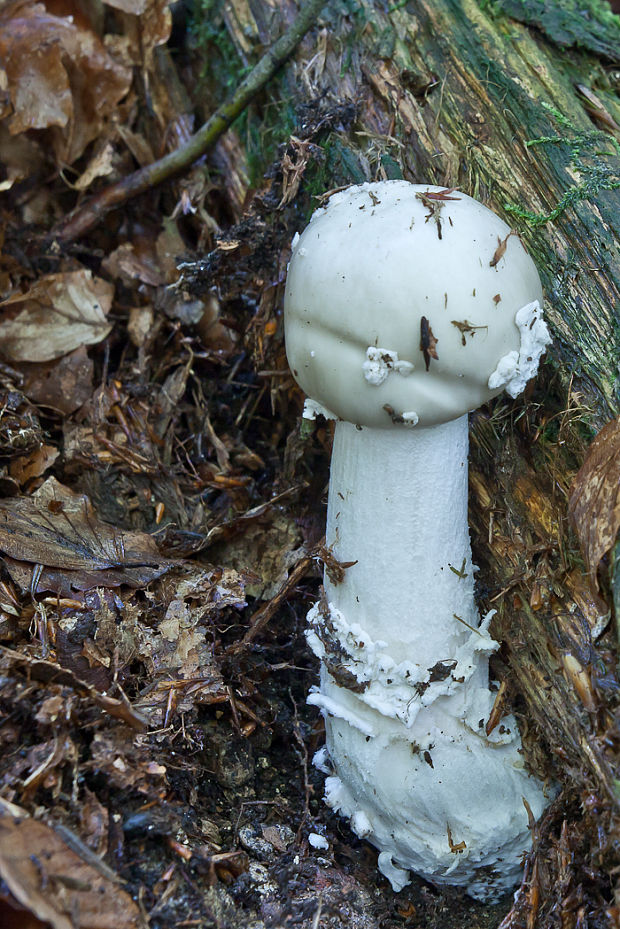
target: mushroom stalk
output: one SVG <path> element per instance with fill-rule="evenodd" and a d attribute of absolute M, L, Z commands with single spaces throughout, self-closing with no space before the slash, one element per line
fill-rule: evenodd
<path fill-rule="evenodd" d="M 350 819 L 354 831 L 380 848 L 379 868 L 398 891 L 408 882 L 408 868 L 436 882 L 464 886 L 472 896 L 488 900 L 511 888 L 520 874 L 520 852 L 529 845 L 528 820 L 523 797 L 537 816 L 545 804 L 539 782 L 525 771 L 516 721 L 507 715 L 486 735 L 496 695 L 488 686 L 488 655 L 498 647 L 487 631 L 491 613 L 481 623 L 474 600 L 473 568 L 467 521 L 467 415 L 438 427 L 388 432 L 341 422 L 336 424 L 328 505 L 327 542 L 338 562 L 353 562 L 340 581 L 325 574 L 325 597 L 310 613 L 309 643 L 322 660 L 321 687 L 308 700 L 321 708 L 326 719 L 327 751 L 333 771 L 326 784 L 326 802 Z M 319 756 L 319 764 L 325 768 L 326 754 Z"/>
<path fill-rule="evenodd" d="M 386 431 L 339 422 L 336 426 L 331 468 L 326 540 L 338 562 L 357 562 L 346 570 L 343 582 L 335 584 L 325 577 L 326 598 L 352 622 L 358 623 L 372 639 L 386 641 L 385 651 L 399 662 L 406 656 L 419 669 L 420 681 L 428 678 L 428 670 L 438 662 L 451 661 L 479 624 L 473 593 L 473 577 L 467 516 L 468 476 L 468 419 L 467 414 L 440 426 Z"/>

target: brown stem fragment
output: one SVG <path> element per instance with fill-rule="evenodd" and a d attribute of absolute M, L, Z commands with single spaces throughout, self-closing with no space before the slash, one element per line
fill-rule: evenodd
<path fill-rule="evenodd" d="M 184 171 L 216 144 L 219 139 L 245 108 L 253 97 L 263 88 L 290 56 L 315 21 L 326 0 L 309 0 L 302 5 L 298 17 L 284 33 L 265 53 L 255 67 L 242 82 L 233 94 L 184 145 L 160 159 L 111 185 L 75 209 L 55 226 L 50 235 L 50 242 L 60 246 L 67 245 L 85 235 L 100 222 L 110 211 L 134 197 Z"/>

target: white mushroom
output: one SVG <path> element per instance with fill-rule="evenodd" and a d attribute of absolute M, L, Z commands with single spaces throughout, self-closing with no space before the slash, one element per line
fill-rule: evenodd
<path fill-rule="evenodd" d="M 308 699 L 324 712 L 331 772 L 326 781 L 326 802 L 351 820 L 353 830 L 379 848 L 379 868 L 398 891 L 408 882 L 409 869 L 437 884 L 457 884 L 479 899 L 491 899 L 513 886 L 520 876 L 520 859 L 530 843 L 525 800 L 536 818 L 547 804 L 540 782 L 526 771 L 516 720 L 508 715 L 486 733 L 496 694 L 489 686 L 488 657 L 498 646 L 489 633 L 490 612 L 481 622 L 474 599 L 474 574 L 467 521 L 467 413 L 506 388 L 514 397 L 534 373 L 550 338 L 541 313 L 542 292 L 537 271 L 517 236 L 487 208 L 458 191 L 392 181 L 352 187 L 336 194 L 313 217 L 294 247 L 286 285 L 285 316 L 287 355 L 295 378 L 310 398 L 337 418 L 331 469 L 326 539 L 338 561 L 352 562 L 340 584 L 325 576 L 325 596 L 309 613 L 308 641 L 322 663 L 320 688 Z M 326 752 L 317 761 L 325 767 Z"/>

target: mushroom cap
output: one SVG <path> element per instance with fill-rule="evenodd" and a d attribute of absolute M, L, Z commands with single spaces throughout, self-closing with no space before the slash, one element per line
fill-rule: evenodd
<path fill-rule="evenodd" d="M 380 428 L 433 425 L 450 421 L 486 402 L 505 388 L 515 397 L 535 371 L 549 336 L 541 317 L 542 289 L 536 268 L 517 235 L 488 208 L 459 191 L 401 181 L 389 181 L 356 185 L 332 195 L 327 204 L 316 211 L 301 236 L 295 237 L 287 278 L 284 307 L 287 356 L 293 375 L 306 394 L 339 418 L 359 425 Z"/>

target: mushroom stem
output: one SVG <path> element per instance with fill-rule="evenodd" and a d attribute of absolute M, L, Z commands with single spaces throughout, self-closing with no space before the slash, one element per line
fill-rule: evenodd
<path fill-rule="evenodd" d="M 379 867 L 398 891 L 408 882 L 408 868 L 436 882 L 463 885 L 471 895 L 487 900 L 510 888 L 518 878 L 521 855 L 530 842 L 524 796 L 537 817 L 546 803 L 540 783 L 524 770 L 520 738 L 514 717 L 504 716 L 487 736 L 486 729 L 496 696 L 489 686 L 487 656 L 498 647 L 487 631 L 491 613 L 481 623 L 474 599 L 473 569 L 467 521 L 467 415 L 435 427 L 385 430 L 338 422 L 335 433 L 328 506 L 327 539 L 337 560 L 351 563 L 340 582 L 325 575 L 325 598 L 310 611 L 308 640 L 322 661 L 321 688 L 309 698 L 326 716 L 327 748 L 334 774 L 326 782 L 326 802 L 351 819 L 352 829 L 380 848 Z"/>
<path fill-rule="evenodd" d="M 337 560 L 344 562 L 357 561 L 345 574 L 344 582 L 335 585 L 326 577 L 325 586 L 327 599 L 374 638 L 387 642 L 386 651 L 394 657 L 407 657 L 418 665 L 424 678 L 435 663 L 453 658 L 460 646 L 471 638 L 471 627 L 478 628 L 467 516 L 468 482 L 468 416 L 464 415 L 445 424 L 427 428 L 376 429 L 360 428 L 345 422 L 337 423 L 332 460 L 326 538 Z"/>

